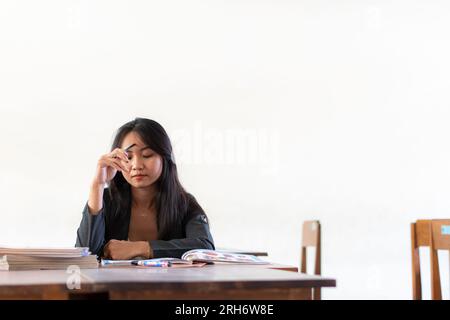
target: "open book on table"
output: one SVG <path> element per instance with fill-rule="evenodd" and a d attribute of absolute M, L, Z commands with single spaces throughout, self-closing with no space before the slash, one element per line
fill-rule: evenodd
<path fill-rule="evenodd" d="M 103 267 L 112 266 L 123 266 L 132 265 L 139 261 L 168 262 L 170 266 L 175 267 L 187 266 L 192 265 L 197 266 L 201 266 L 205 264 L 270 264 L 270 263 L 252 255 L 243 254 L 202 249 L 194 249 L 184 253 L 181 258 L 171 258 L 169 257 L 165 258 L 147 259 L 143 260 L 139 259 L 125 260 L 108 260 L 102 259 L 101 264 Z"/>
<path fill-rule="evenodd" d="M 183 260 L 197 262 L 215 263 L 230 264 L 269 264 L 269 262 L 263 260 L 253 255 L 244 254 L 228 252 L 222 252 L 217 250 L 196 249 L 185 252 L 181 258 Z"/>

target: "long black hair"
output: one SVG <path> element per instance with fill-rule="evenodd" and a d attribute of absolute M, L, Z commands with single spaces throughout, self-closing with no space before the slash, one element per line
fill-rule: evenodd
<path fill-rule="evenodd" d="M 133 132 L 137 133 L 146 145 L 162 157 L 163 165 L 161 175 L 155 183 L 157 191 L 154 200 L 157 213 L 158 239 L 167 240 L 170 232 L 177 228 L 181 228 L 181 223 L 185 217 L 188 206 L 188 196 L 181 184 L 178 177 L 177 168 L 174 159 L 172 145 L 168 135 L 164 129 L 160 124 L 153 120 L 142 118 L 138 118 L 125 124 L 119 128 L 115 136 L 111 149 L 120 148 L 125 137 L 128 133 Z M 117 172 L 114 178 L 110 181 L 109 186 L 110 197 L 115 204 L 116 210 L 116 216 L 131 211 L 131 187 L 120 172 Z"/>

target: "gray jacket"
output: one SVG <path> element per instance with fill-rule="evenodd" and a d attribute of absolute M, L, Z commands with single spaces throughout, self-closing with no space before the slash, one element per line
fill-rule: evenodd
<path fill-rule="evenodd" d="M 203 210 L 192 195 L 188 194 L 189 203 L 185 218 L 181 223 L 181 228 L 174 228 L 167 240 L 153 240 L 149 241 L 151 247 L 155 258 L 166 257 L 173 257 L 180 258 L 184 252 L 194 249 L 215 249 L 213 240 L 209 228 L 208 220 Z M 108 189 L 105 189 L 103 199 L 103 209 L 96 215 L 89 214 L 87 203 L 84 208 L 80 225 L 77 231 L 76 247 L 88 247 L 93 254 L 102 255 L 104 246 L 110 239 L 123 240 L 127 240 L 131 211 L 124 212 L 119 215 L 114 214 L 115 210 L 114 203 L 110 198 Z"/>

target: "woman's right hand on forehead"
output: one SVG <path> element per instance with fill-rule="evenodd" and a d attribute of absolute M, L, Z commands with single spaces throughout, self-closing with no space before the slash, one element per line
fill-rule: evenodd
<path fill-rule="evenodd" d="M 127 153 L 123 149 L 117 148 L 107 154 L 102 155 L 98 161 L 95 175 L 94 180 L 94 184 L 102 185 L 103 186 L 112 180 L 118 171 L 130 172 L 131 166 L 129 162 Z"/>

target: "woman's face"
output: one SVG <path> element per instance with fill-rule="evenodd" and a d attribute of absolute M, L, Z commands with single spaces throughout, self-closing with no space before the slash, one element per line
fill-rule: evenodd
<path fill-rule="evenodd" d="M 145 188 L 150 186 L 157 181 L 161 174 L 163 165 L 162 157 L 147 146 L 136 132 L 130 132 L 125 137 L 122 142 L 121 148 L 123 149 L 128 147 L 131 145 L 135 145 L 127 150 L 130 168 L 130 172 L 122 172 L 122 174 L 126 180 L 132 187 L 139 188 Z"/>

